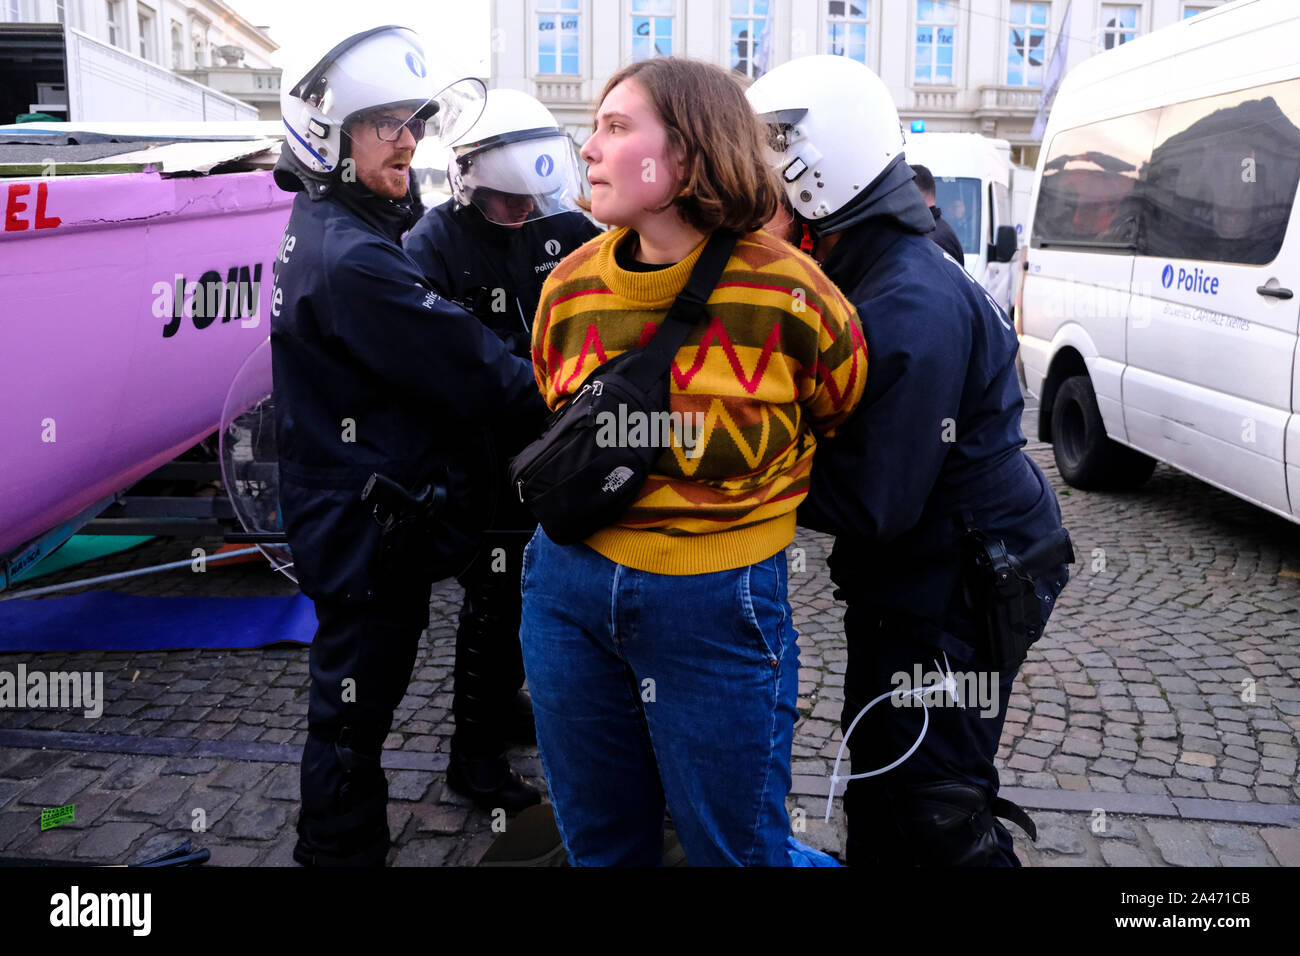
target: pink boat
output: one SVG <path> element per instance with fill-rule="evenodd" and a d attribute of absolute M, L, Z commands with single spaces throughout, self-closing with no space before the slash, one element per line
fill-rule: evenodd
<path fill-rule="evenodd" d="M 67 536 L 49 533 L 64 523 L 71 534 L 87 512 L 215 431 L 233 378 L 250 354 L 269 336 L 274 261 L 293 198 L 275 187 L 269 170 L 203 173 L 203 146 L 226 158 L 206 168 L 228 168 L 231 155 L 275 148 L 263 142 L 182 143 L 185 162 L 140 164 L 137 153 L 100 160 L 147 171 L 67 176 L 68 166 L 53 164 L 54 176 L 12 175 L 15 164 L 0 165 L 0 191 L 4 220 L 0 238 L 0 536 L 1 589 Z"/>

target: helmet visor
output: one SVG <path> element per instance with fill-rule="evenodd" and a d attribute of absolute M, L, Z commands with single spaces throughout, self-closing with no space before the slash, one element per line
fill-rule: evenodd
<path fill-rule="evenodd" d="M 511 227 L 577 209 L 576 199 L 583 194 L 575 148 L 571 139 L 561 131 L 551 128 L 514 133 L 459 155 L 455 159 L 464 200 L 476 206 L 486 219 L 499 225 Z"/>
<path fill-rule="evenodd" d="M 408 131 L 418 145 L 427 135 L 442 146 L 455 139 L 476 122 L 484 106 L 486 90 L 481 81 L 470 77 L 455 81 L 429 100 L 397 102 L 371 108 L 348 117 L 348 122 L 371 126 L 380 140 L 387 142 L 399 142 Z M 395 110 L 410 111 L 405 119 Z"/>
<path fill-rule="evenodd" d="M 486 89 L 482 81 L 475 78 L 462 78 L 448 85 L 435 95 L 427 106 L 416 113 L 427 119 L 427 134 L 443 145 L 450 144 L 463 136 L 478 120 L 486 102 Z"/>

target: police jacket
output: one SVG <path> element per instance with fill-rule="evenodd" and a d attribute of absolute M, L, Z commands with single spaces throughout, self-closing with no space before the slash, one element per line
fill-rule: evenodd
<path fill-rule="evenodd" d="M 858 308 L 868 345 L 869 367 L 865 394 L 853 416 L 819 447 L 813 468 L 811 494 L 800 514 L 803 523 L 837 534 L 831 560 L 832 577 L 847 600 L 918 618 L 968 644 L 976 643 L 975 624 L 961 598 L 960 542 L 967 522 L 1004 542 L 1016 554 L 1061 526 L 1056 496 L 1041 472 L 1022 452 L 1022 398 L 1015 365 L 1017 339 L 1010 321 L 961 267 L 948 260 L 930 238 L 885 216 L 863 222 L 845 231 L 823 265 L 826 273 Z M 1042 592 L 1054 598 L 1066 581 L 1067 569 L 1062 565 Z"/>
<path fill-rule="evenodd" d="M 929 238 L 950 255 L 960 264 L 964 264 L 964 253 L 958 237 L 951 225 L 941 217 L 941 211 L 939 207 L 933 206 L 929 208 L 934 220 L 934 230 L 929 234 Z"/>
<path fill-rule="evenodd" d="M 518 356 L 530 355 L 532 325 L 544 280 L 560 260 L 602 231 L 577 211 L 529 222 L 514 230 L 487 221 L 474 205 L 461 206 L 453 199 L 428 211 L 405 239 L 405 250 L 435 289 L 465 306 L 502 337 Z"/>
<path fill-rule="evenodd" d="M 515 355 L 531 360 L 531 330 L 544 280 L 560 260 L 602 231 L 578 212 L 563 213 L 510 229 L 488 221 L 473 204 L 462 206 L 453 199 L 430 210 L 404 239 L 405 250 L 434 289 L 465 307 L 491 329 Z M 527 435 L 498 430 L 492 437 L 498 492 L 492 519 L 492 529 L 532 533 L 537 522 L 509 485 L 506 472 L 510 457 L 540 433 L 540 426 Z"/>
<path fill-rule="evenodd" d="M 409 208 L 372 194 L 359 184 L 325 183 L 302 174 L 286 149 L 275 174 L 278 185 L 297 194 L 275 267 L 271 330 L 281 502 L 285 528 L 301 589 L 311 598 L 361 602 L 376 596 L 414 566 L 426 580 L 456 573 L 473 557 L 482 525 L 482 433 L 501 419 L 529 420 L 538 428 L 546 413 L 529 363 L 514 356 L 480 322 L 433 290 L 399 243 L 409 223 Z M 447 487 L 447 502 L 427 536 L 396 570 L 378 561 L 380 529 L 359 496 L 368 477 L 377 471 L 410 488 L 435 480 Z"/>

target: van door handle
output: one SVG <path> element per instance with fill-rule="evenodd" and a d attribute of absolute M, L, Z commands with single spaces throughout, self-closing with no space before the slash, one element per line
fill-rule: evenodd
<path fill-rule="evenodd" d="M 1293 292 L 1289 289 L 1281 287 L 1273 287 L 1262 285 L 1257 287 L 1257 293 L 1261 295 L 1286 300 L 1293 298 Z"/>

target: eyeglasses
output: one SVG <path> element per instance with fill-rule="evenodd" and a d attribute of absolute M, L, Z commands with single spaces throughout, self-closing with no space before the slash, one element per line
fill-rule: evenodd
<path fill-rule="evenodd" d="M 419 117 L 413 116 L 406 120 L 402 120 L 390 115 L 365 118 L 364 122 L 373 127 L 380 140 L 387 142 L 395 142 L 400 139 L 403 127 L 408 129 L 417 142 L 424 138 L 426 131 L 426 120 Z"/>

